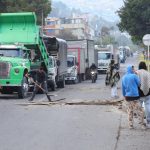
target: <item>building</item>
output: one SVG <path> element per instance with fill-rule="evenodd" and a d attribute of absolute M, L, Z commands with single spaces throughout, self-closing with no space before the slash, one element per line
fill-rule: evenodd
<path fill-rule="evenodd" d="M 77 37 L 77 39 L 92 39 L 94 35 L 94 30 L 93 30 L 89 27 L 87 19 L 85 17 L 81 17 L 65 18 L 57 18 L 47 17 L 45 20 L 44 33 L 47 35 L 54 36 L 58 34 L 62 31 L 67 29 L 67 30 L 71 31 L 73 35 Z"/>

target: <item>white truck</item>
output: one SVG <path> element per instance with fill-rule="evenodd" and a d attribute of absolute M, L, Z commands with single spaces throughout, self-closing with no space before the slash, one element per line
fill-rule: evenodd
<path fill-rule="evenodd" d="M 66 81 L 70 80 L 74 80 L 73 82 L 75 83 L 79 81 L 80 83 L 83 80 L 88 79 L 90 74 L 89 72 L 89 68 L 93 62 L 94 63 L 97 65 L 97 57 L 95 57 L 94 45 L 94 41 L 92 40 L 84 39 L 80 39 L 82 40 L 67 40 L 68 49 L 67 54 L 68 52 L 68 59 L 72 56 L 74 56 L 74 66 L 68 67 L 68 74 L 67 74 L 65 79 Z"/>
<path fill-rule="evenodd" d="M 130 47 L 128 46 L 121 46 L 117 49 L 119 49 L 120 61 L 121 63 L 125 63 L 125 62 L 128 56 L 129 57 L 130 57 L 132 52 L 131 51 Z"/>
<path fill-rule="evenodd" d="M 95 45 L 95 49 L 98 53 L 98 72 L 102 72 L 102 71 L 106 72 L 111 59 L 114 59 L 115 61 L 115 63 L 119 63 L 119 56 L 118 49 L 116 49 L 112 46 L 114 45 L 108 45 L 105 47 L 100 47 L 99 45 Z"/>
<path fill-rule="evenodd" d="M 52 91 L 55 91 L 56 89 L 57 84 L 56 83 L 57 69 L 58 68 L 55 57 L 51 56 L 49 56 L 49 62 L 48 75 L 48 79 L 47 77 L 48 81 L 47 79 L 48 87 L 49 89 L 50 87 Z"/>
<path fill-rule="evenodd" d="M 67 74 L 65 78 L 66 83 L 68 81 L 73 81 L 71 82 L 75 84 L 79 82 L 78 72 L 78 68 L 77 57 L 74 55 L 69 55 L 68 53 L 67 58 L 67 65 L 68 69 L 67 70 Z"/>

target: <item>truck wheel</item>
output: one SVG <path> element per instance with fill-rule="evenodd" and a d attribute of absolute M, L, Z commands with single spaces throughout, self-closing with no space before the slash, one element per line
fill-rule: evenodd
<path fill-rule="evenodd" d="M 55 83 L 51 85 L 51 90 L 53 91 L 57 90 L 56 89 Z"/>
<path fill-rule="evenodd" d="M 75 84 L 79 83 L 79 77 L 78 75 L 76 79 L 72 81 L 74 85 Z"/>
<path fill-rule="evenodd" d="M 27 78 L 25 77 L 23 77 L 22 84 L 22 86 L 20 87 L 18 87 L 18 98 L 22 99 L 26 97 L 28 92 L 29 87 Z"/>
<path fill-rule="evenodd" d="M 78 75 L 79 79 L 79 83 L 81 83 L 82 80 L 81 75 L 81 74 Z"/>
<path fill-rule="evenodd" d="M 60 83 L 60 88 L 64 88 L 65 86 L 65 80 L 63 79 Z"/>
<path fill-rule="evenodd" d="M 14 91 L 10 89 L 8 90 L 7 88 L 3 87 L 3 89 L 1 91 L 2 94 L 12 94 L 13 92 Z"/>

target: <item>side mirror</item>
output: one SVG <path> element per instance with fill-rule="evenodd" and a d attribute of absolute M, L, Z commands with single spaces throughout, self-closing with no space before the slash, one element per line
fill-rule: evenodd
<path fill-rule="evenodd" d="M 56 63 L 58 67 L 59 65 L 60 67 L 60 63 L 61 64 L 59 60 L 58 59 Z"/>

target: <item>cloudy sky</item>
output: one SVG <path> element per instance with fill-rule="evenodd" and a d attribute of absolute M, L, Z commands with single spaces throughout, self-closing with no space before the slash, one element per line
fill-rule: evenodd
<path fill-rule="evenodd" d="M 115 13 L 119 8 L 123 6 L 123 0 L 51 0 L 54 1 L 61 1 L 70 7 L 73 7 L 82 9 L 82 10 L 87 12 L 90 13 L 100 14 L 101 16 L 106 18 L 107 16 L 110 19 L 115 20 L 119 19 L 118 18 L 116 13 Z"/>

